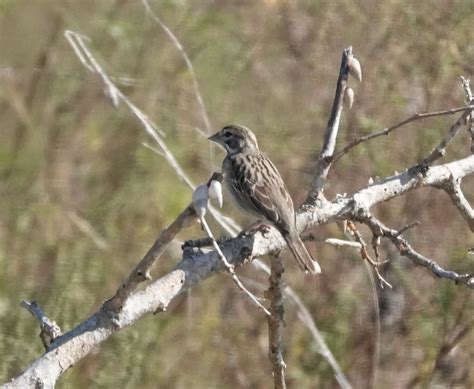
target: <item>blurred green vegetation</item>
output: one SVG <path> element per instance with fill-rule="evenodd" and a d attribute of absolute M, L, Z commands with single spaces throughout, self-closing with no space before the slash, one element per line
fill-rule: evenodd
<path fill-rule="evenodd" d="M 99 80 L 80 64 L 62 34 L 67 28 L 89 36 L 91 46 L 109 74 L 118 78 L 118 86 L 165 131 L 167 144 L 196 183 L 207 179 L 210 171 L 219 167 L 222 155 L 218 150 L 211 161 L 207 141 L 194 128 L 205 129 L 195 97 L 191 77 L 179 52 L 138 1 L 1 0 L 0 5 L 0 110 L 2 120 L 0 157 L 0 383 L 14 376 L 42 353 L 37 324 L 18 304 L 22 299 L 34 299 L 66 331 L 97 309 L 150 246 L 156 235 L 189 201 L 190 193 L 163 159 L 141 145 L 151 141 L 125 107 L 113 108 Z M 235 121 L 255 129 L 262 147 L 282 171 L 297 204 L 301 202 L 310 179 L 310 163 L 319 149 L 332 100 L 342 49 L 351 44 L 364 69 L 364 83 L 351 82 L 356 94 L 353 111 L 343 113 L 339 146 L 355 137 L 398 122 L 414 112 L 444 109 L 462 105 L 465 98 L 457 76 L 473 77 L 474 54 L 472 39 L 474 2 L 467 0 L 413 2 L 405 0 L 377 1 L 187 1 L 151 1 L 152 7 L 176 34 L 192 60 L 213 129 Z M 178 299 L 166 313 L 145 319 L 116 335 L 59 380 L 58 388 L 176 388 L 271 387 L 266 321 L 226 276 L 217 276 Z M 399 257 L 388 244 L 383 246 L 384 256 L 394 260 L 383 269 L 394 290 L 379 290 L 381 332 L 377 387 L 426 387 L 435 378 L 445 387 L 474 387 L 474 342 L 472 331 L 452 352 L 440 371 L 432 372 L 443 342 L 473 318 L 473 292 L 434 277 Z M 355 252 L 311 244 L 310 249 L 318 254 L 324 273 L 317 279 L 303 276 L 290 260 L 285 280 L 304 298 L 326 340 L 354 387 L 367 387 L 374 354 L 375 318 L 368 272 Z M 474 243 L 466 224 L 442 192 L 424 188 L 376 208 L 385 223 L 397 228 L 418 219 L 423 225 L 406 233 L 415 247 L 447 268 L 462 272 L 473 268 L 465 253 Z M 390 135 L 360 146 L 336 165 L 330 175 L 328 197 L 366 186 L 369 177 L 389 175 L 419 161 L 439 140 L 453 119 L 445 117 L 411 124 Z M 338 384 L 290 304 L 286 306 L 285 354 L 290 387 L 333 387 Z M 159 263 L 153 275 L 157 278 L 180 258 L 178 242 Z M 454 159 L 468 154 L 467 134 L 462 133 L 445 158 Z M 238 273 L 265 286 L 268 282 L 249 265 Z M 319 238 L 343 236 L 338 228 L 330 226 L 314 229 Z M 227 203 L 224 210 L 246 224 L 250 221 Z M 202 235 L 197 227 L 182 233 L 182 240 Z M 471 177 L 462 185 L 471 201 L 474 187 Z M 125 85 L 119 77 L 132 80 Z"/>

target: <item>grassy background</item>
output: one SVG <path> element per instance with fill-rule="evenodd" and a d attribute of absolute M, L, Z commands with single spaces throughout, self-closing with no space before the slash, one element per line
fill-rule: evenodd
<path fill-rule="evenodd" d="M 151 141 L 125 107 L 113 108 L 100 81 L 80 64 L 63 35 L 66 28 L 89 36 L 90 45 L 110 76 L 130 78 L 128 83 L 117 81 L 122 91 L 164 129 L 167 144 L 196 183 L 203 181 L 220 165 L 221 151 L 211 159 L 207 140 L 194 129 L 205 129 L 194 94 L 192 79 L 179 52 L 138 1 L 0 0 L 0 239 L 0 383 L 16 375 L 42 352 L 37 325 L 27 312 L 17 306 L 22 299 L 35 299 L 64 331 L 71 328 L 99 307 L 153 242 L 156 235 L 190 200 L 190 193 L 163 159 L 141 145 Z M 351 82 L 356 94 L 353 111 L 344 112 L 338 144 L 395 123 L 415 112 L 443 109 L 463 105 L 464 95 L 457 76 L 473 77 L 474 49 L 472 38 L 474 7 L 472 1 L 296 1 L 151 1 L 151 6 L 177 35 L 192 60 L 214 131 L 233 121 L 254 128 L 261 145 L 281 171 L 297 204 L 301 203 L 311 178 L 311 163 L 320 146 L 334 91 L 342 49 L 351 44 L 363 67 L 364 83 Z M 226 276 L 217 276 L 179 298 L 165 314 L 146 318 L 115 336 L 72 369 L 58 382 L 58 388 L 271 387 L 266 321 Z M 384 256 L 394 260 L 382 270 L 394 290 L 378 290 L 381 331 L 377 387 L 425 387 L 435 381 L 446 387 L 474 387 L 474 339 L 471 331 L 438 369 L 432 370 L 444 340 L 472 321 L 473 306 L 472 291 L 441 281 L 399 257 L 390 245 L 383 245 Z M 373 366 L 375 313 L 368 272 L 355 252 L 310 243 L 325 272 L 317 279 L 303 276 L 290 260 L 285 279 L 303 297 L 342 368 L 355 387 L 367 387 Z M 423 225 L 406 233 L 416 249 L 448 268 L 461 272 L 472 271 L 472 260 L 465 256 L 467 248 L 474 246 L 472 234 L 445 194 L 433 189 L 422 189 L 378 207 L 375 212 L 387 224 L 396 228 L 419 219 Z M 389 175 L 421 160 L 446 131 L 454 118 L 444 117 L 411 124 L 391 135 L 359 146 L 332 169 L 327 194 L 350 193 L 366 185 L 370 177 Z M 297 317 L 293 306 L 286 306 L 285 354 L 291 387 L 335 387 L 333 374 Z M 469 151 L 468 137 L 464 131 L 449 149 L 446 161 L 465 156 Z M 179 242 L 171 248 L 153 274 L 156 278 L 180 259 Z M 332 224 L 313 231 L 319 238 L 342 237 L 340 228 Z M 238 273 L 265 286 L 266 278 L 247 266 Z M 227 202 L 225 211 L 243 223 L 250 221 Z M 203 234 L 198 228 L 187 230 L 180 239 L 196 238 Z M 468 177 L 463 186 L 472 204 L 473 180 Z"/>

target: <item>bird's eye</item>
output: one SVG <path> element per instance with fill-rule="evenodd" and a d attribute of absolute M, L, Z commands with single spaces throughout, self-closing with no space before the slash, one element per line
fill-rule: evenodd
<path fill-rule="evenodd" d="M 230 131 L 225 131 L 223 134 L 224 137 L 227 138 L 228 138 L 232 135 Z"/>

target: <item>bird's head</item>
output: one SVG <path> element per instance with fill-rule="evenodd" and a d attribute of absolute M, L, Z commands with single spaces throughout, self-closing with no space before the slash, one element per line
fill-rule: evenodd
<path fill-rule="evenodd" d="M 252 131 L 244 126 L 234 125 L 228 125 L 215 134 L 209 137 L 208 139 L 222 146 L 227 152 L 230 155 L 246 151 L 258 151 L 258 145 L 256 137 Z"/>

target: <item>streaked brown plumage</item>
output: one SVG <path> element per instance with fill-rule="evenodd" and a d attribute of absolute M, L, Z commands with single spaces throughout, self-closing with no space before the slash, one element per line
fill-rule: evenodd
<path fill-rule="evenodd" d="M 239 206 L 243 210 L 267 221 L 277 228 L 285 240 L 289 248 L 302 270 L 316 274 L 322 272 L 316 260 L 311 257 L 297 233 L 293 202 L 283 181 L 277 169 L 267 156 L 259 150 L 256 137 L 251 130 L 242 126 L 230 125 L 208 138 L 221 145 L 227 151 L 227 155 L 223 162 L 223 173 L 230 192 Z"/>

